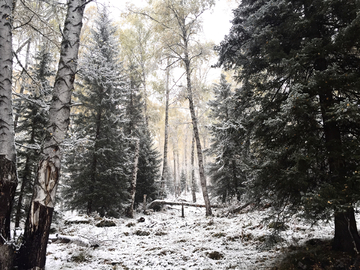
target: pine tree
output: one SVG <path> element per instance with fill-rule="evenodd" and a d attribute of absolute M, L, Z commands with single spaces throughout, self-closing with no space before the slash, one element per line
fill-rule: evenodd
<path fill-rule="evenodd" d="M 131 170 L 132 157 L 129 153 L 129 142 L 125 137 L 124 122 L 128 121 L 125 117 L 127 100 L 129 89 L 128 79 L 118 57 L 118 43 L 115 38 L 116 29 L 109 18 L 107 10 L 103 9 L 99 14 L 91 34 L 91 41 L 80 64 L 79 76 L 83 86 L 75 93 L 81 105 L 77 114 L 73 116 L 73 135 L 76 142 L 70 151 L 70 155 L 67 161 L 69 176 L 68 185 L 64 193 L 71 209 L 85 210 L 89 214 L 97 211 L 100 215 L 117 216 L 127 202 L 129 181 Z"/>
<path fill-rule="evenodd" d="M 275 0 L 271 1 L 255 0 L 244 0 L 234 12 L 235 16 L 230 33 L 218 48 L 220 56 L 219 63 L 227 69 L 235 68 L 237 72 L 236 77 L 242 85 L 237 94 L 237 102 L 243 105 L 241 112 L 237 113 L 238 126 L 246 127 L 246 136 L 251 143 L 252 169 L 249 173 L 253 192 L 251 196 L 257 201 L 270 200 L 276 211 L 284 213 L 299 213 L 299 209 L 303 209 L 307 217 L 315 220 L 327 218 L 334 213 L 335 227 L 334 249 L 351 252 L 358 251 L 360 247 L 360 238 L 357 232 L 353 207 L 360 200 L 359 165 L 358 159 L 360 150 L 357 140 L 359 133 L 359 99 L 360 61 L 358 55 L 360 34 L 359 21 L 359 2 L 355 0 L 341 1 Z"/>
<path fill-rule="evenodd" d="M 214 194 L 221 197 L 223 203 L 232 198 L 235 197 L 239 200 L 242 192 L 242 182 L 244 179 L 244 174 L 240 168 L 242 154 L 240 153 L 241 147 L 242 149 L 238 131 L 234 122 L 233 116 L 236 112 L 234 110 L 235 105 L 233 101 L 234 97 L 234 94 L 231 90 L 231 85 L 225 80 L 225 75 L 221 74 L 220 83 L 213 86 L 213 88 L 215 99 L 209 102 L 210 110 L 210 118 L 213 122 L 209 129 L 212 137 L 212 141 L 210 149 L 208 152 L 214 157 L 214 161 L 209 164 L 209 170 L 213 184 Z"/>
<path fill-rule="evenodd" d="M 19 226 L 20 220 L 28 206 L 31 198 L 33 187 L 33 180 L 35 179 L 37 166 L 40 154 L 43 144 L 48 118 L 48 107 L 50 103 L 52 92 L 52 87 L 49 80 L 56 73 L 50 68 L 53 60 L 50 54 L 45 47 L 42 47 L 35 57 L 36 63 L 31 70 L 31 80 L 27 83 L 25 82 L 24 88 L 25 92 L 16 103 L 18 108 L 17 113 L 20 117 L 15 131 L 17 135 L 16 142 L 19 146 L 17 151 L 18 155 L 18 175 L 20 183 L 20 190 L 17 195 L 15 221 L 15 227 Z M 24 209 L 24 203 L 26 206 Z"/>

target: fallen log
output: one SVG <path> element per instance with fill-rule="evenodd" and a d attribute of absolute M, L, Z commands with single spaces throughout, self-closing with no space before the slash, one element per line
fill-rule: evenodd
<path fill-rule="evenodd" d="M 156 210 L 161 208 L 164 205 L 176 205 L 181 206 L 198 207 L 204 207 L 205 209 L 205 205 L 203 204 L 194 203 L 182 202 L 176 202 L 161 200 L 153 200 L 147 207 L 147 209 L 152 209 Z M 211 207 L 216 208 L 220 208 L 224 206 L 219 205 L 211 205 Z"/>
<path fill-rule="evenodd" d="M 89 240 L 81 237 L 72 236 L 68 236 L 57 234 L 55 235 L 51 235 L 49 236 L 49 240 L 53 243 L 57 242 L 62 243 L 74 243 L 80 246 L 82 246 L 86 247 L 91 246 L 91 244 Z"/>

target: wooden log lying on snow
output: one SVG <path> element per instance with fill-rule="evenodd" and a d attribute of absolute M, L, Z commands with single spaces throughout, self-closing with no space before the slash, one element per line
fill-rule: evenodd
<path fill-rule="evenodd" d="M 51 242 L 55 242 L 59 241 L 61 243 L 74 243 L 80 246 L 82 246 L 86 247 L 91 246 L 91 244 L 89 240 L 84 238 L 73 236 L 68 236 L 57 234 L 55 235 L 51 235 L 50 234 L 49 239 Z"/>
<path fill-rule="evenodd" d="M 184 202 L 174 202 L 162 200 L 153 200 L 147 207 L 147 209 L 159 209 L 164 205 L 174 205 L 196 207 L 204 207 L 205 209 L 205 205 L 203 204 L 192 203 Z M 217 205 L 211 205 L 211 207 L 216 208 L 220 208 L 223 206 Z"/>

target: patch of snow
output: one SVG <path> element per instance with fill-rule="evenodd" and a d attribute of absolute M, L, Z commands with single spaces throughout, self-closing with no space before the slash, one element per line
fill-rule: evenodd
<path fill-rule="evenodd" d="M 181 218 L 181 206 L 171 206 L 159 212 L 153 212 L 149 215 L 135 213 L 134 219 L 125 218 L 113 219 L 117 226 L 99 228 L 94 225 L 99 222 L 99 218 L 86 216 L 80 217 L 73 212 L 64 213 L 64 220 L 71 220 L 84 219 L 89 220 L 90 224 L 78 223 L 68 223 L 58 226 L 59 234 L 76 238 L 85 239 L 90 243 L 97 243 L 86 247 L 78 245 L 74 242 L 64 243 L 56 242 L 48 244 L 48 250 L 46 266 L 46 270 L 71 269 L 83 270 L 94 269 L 137 269 L 141 270 L 184 269 L 200 270 L 241 269 L 267 269 L 281 253 L 284 248 L 292 244 L 299 244 L 311 238 L 333 238 L 333 224 L 321 223 L 315 227 L 296 218 L 286 224 L 288 229 L 279 233 L 280 241 L 270 247 L 267 242 L 273 232 L 268 225 L 262 222 L 268 210 L 248 212 L 224 216 L 224 209 L 213 209 L 214 217 L 205 217 L 205 208 L 185 207 L 185 218 Z M 146 222 L 138 222 L 139 217 L 144 217 Z M 166 198 L 170 200 L 175 198 Z"/>

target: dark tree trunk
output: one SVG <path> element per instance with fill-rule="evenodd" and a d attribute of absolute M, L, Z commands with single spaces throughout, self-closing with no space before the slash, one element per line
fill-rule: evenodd
<path fill-rule="evenodd" d="M 0 240 L 0 270 L 13 270 L 13 263 L 14 251 L 12 246 L 6 243 L 6 241 L 10 240 L 10 222 L 12 205 L 17 183 L 16 179 L 16 167 L 14 162 L 10 161 L 3 156 L 0 156 L 0 208 L 0 231 L 1 235 Z M 9 182 L 9 177 L 11 179 Z"/>
<path fill-rule="evenodd" d="M 19 255 L 17 259 L 17 264 L 19 268 L 24 270 L 33 269 L 44 269 L 45 265 L 47 244 L 54 207 L 56 190 L 59 179 L 59 168 L 56 167 L 52 161 L 46 160 L 42 160 L 39 166 L 37 174 L 38 175 L 34 186 L 34 193 L 26 223 L 24 235 L 24 242 L 19 252 Z"/>
<path fill-rule="evenodd" d="M 31 180 L 31 171 L 30 158 L 28 153 L 26 157 L 24 172 L 24 175 L 21 182 L 21 186 L 18 201 L 16 206 L 15 223 L 15 228 L 19 227 L 21 218 L 21 212 L 23 208 L 23 198 L 25 194 L 25 189 Z M 30 142 L 33 143 L 35 142 L 35 128 L 33 125 L 31 135 Z"/>
<path fill-rule="evenodd" d="M 360 238 L 357 229 L 354 212 L 354 208 L 349 208 L 347 211 L 335 213 L 335 235 L 332 249 L 354 254 L 359 254 L 360 248 Z"/>
<path fill-rule="evenodd" d="M 46 251 L 49 234 L 54 208 L 45 206 L 40 203 L 36 201 L 32 203 L 30 211 L 28 218 L 27 224 L 32 224 L 32 228 L 27 226 L 24 235 L 26 249 L 23 249 L 18 258 L 18 265 L 19 269 L 27 270 L 30 269 L 44 269 L 46 257 Z M 39 268 L 35 267 L 39 265 Z M 41 222 L 37 221 L 41 220 Z"/>
<path fill-rule="evenodd" d="M 0 232 L 2 237 L 0 237 L 0 243 L 4 245 L 4 240 L 10 240 L 10 218 L 12 205 L 15 192 L 16 188 L 16 172 L 16 168 L 15 164 L 7 159 L 2 155 L 0 155 L 0 207 L 0 224 Z"/>
<path fill-rule="evenodd" d="M 0 245 L 0 269 L 3 270 L 13 270 L 14 260 L 14 252 L 13 248 L 9 245 L 2 245 L 4 244 Z"/>
<path fill-rule="evenodd" d="M 92 199 L 90 199 L 87 201 L 87 205 L 86 212 L 88 216 L 92 213 Z M 91 194 L 93 191 L 93 190 L 91 187 L 90 190 Z"/>
<path fill-rule="evenodd" d="M 325 137 L 325 145 L 328 155 L 329 174 L 330 176 L 328 180 L 332 185 L 342 185 L 345 181 L 345 176 L 343 171 L 345 166 L 345 160 L 342 153 L 342 142 L 340 130 L 335 121 L 330 120 L 329 112 L 335 104 L 333 94 L 331 90 L 326 90 L 320 94 L 320 102 L 323 121 L 323 126 Z M 335 231 L 333 249 L 346 252 L 359 254 L 360 242 L 360 238 L 357 229 L 353 208 L 349 208 L 345 211 L 337 211 L 334 216 L 335 226 Z M 345 201 L 341 201 L 342 205 L 347 205 L 351 202 Z"/>
<path fill-rule="evenodd" d="M 25 191 L 25 187 L 27 183 L 29 180 L 27 176 L 24 176 L 21 182 L 21 186 L 17 204 L 16 206 L 15 223 L 15 228 L 19 227 L 20 223 L 21 215 L 22 217 L 21 213 L 23 206 L 22 202 Z M 29 169 L 29 159 L 27 156 L 26 161 L 25 169 L 24 170 L 26 174 Z"/>
<path fill-rule="evenodd" d="M 241 192 L 239 191 L 240 185 L 240 181 L 237 176 L 237 169 L 236 162 L 234 159 L 231 161 L 232 165 L 232 170 L 234 182 L 234 187 L 236 196 L 238 201 L 240 201 L 241 197 Z"/>

